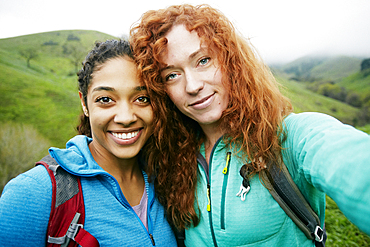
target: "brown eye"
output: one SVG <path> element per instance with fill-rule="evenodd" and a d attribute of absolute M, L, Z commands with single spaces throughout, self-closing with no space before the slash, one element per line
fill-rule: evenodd
<path fill-rule="evenodd" d="M 146 96 L 142 96 L 136 99 L 136 101 L 140 103 L 149 103 L 150 102 L 150 98 Z"/>
<path fill-rule="evenodd" d="M 97 101 L 94 101 L 102 104 L 107 104 L 113 101 L 111 98 L 107 97 L 101 97 L 95 100 Z"/>

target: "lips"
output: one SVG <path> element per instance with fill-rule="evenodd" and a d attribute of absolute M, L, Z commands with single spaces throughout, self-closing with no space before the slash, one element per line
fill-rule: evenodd
<path fill-rule="evenodd" d="M 214 93 L 210 95 L 201 99 L 202 100 L 199 100 L 191 104 L 188 105 L 190 106 L 197 109 L 203 109 L 207 107 L 212 103 L 215 93 Z"/>

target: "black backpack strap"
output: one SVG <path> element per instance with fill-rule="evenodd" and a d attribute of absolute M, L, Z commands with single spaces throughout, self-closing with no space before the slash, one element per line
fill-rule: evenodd
<path fill-rule="evenodd" d="M 184 229 L 180 230 L 176 229 L 172 224 L 170 224 L 173 231 L 175 235 L 177 244 L 178 247 L 185 247 L 185 231 Z"/>
<path fill-rule="evenodd" d="M 311 207 L 294 182 L 285 164 L 283 164 L 279 167 L 275 165 L 270 165 L 266 171 L 262 172 L 262 176 L 266 176 L 265 183 L 271 194 L 281 207 L 293 221 L 303 232 L 307 237 L 315 242 L 315 246 L 320 247 L 325 246 L 326 237 L 326 232 L 325 228 L 321 228 L 320 220 L 317 214 Z"/>
<path fill-rule="evenodd" d="M 43 165 L 47 170 L 52 182 L 52 204 L 49 221 L 47 235 L 47 246 L 79 246 L 99 246 L 99 244 L 95 237 L 83 229 L 83 225 L 85 220 L 85 209 L 80 178 L 67 172 L 49 155 L 47 155 L 35 164 L 38 165 Z"/>

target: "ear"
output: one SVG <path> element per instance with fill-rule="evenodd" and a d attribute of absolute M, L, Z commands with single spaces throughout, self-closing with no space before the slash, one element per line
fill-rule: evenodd
<path fill-rule="evenodd" d="M 84 100 L 83 94 L 79 91 L 79 95 L 83 111 L 85 116 L 88 117 L 89 117 L 88 110 Z"/>

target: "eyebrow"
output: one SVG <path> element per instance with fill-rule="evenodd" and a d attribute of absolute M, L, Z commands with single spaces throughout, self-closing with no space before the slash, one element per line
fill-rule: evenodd
<path fill-rule="evenodd" d="M 203 47 L 200 47 L 199 49 L 189 55 L 189 60 L 193 59 L 196 56 L 201 52 L 205 50 Z M 174 68 L 176 66 L 170 65 L 168 66 L 167 66 L 162 69 L 160 69 L 160 73 L 161 72 L 165 70 Z"/>
<path fill-rule="evenodd" d="M 99 91 L 111 91 L 111 92 L 115 91 L 115 89 L 111 87 L 105 86 L 99 86 L 101 87 L 97 87 L 92 90 L 92 92 Z M 146 86 L 138 86 L 133 89 L 134 91 L 138 91 L 138 92 L 147 90 Z"/>
<path fill-rule="evenodd" d="M 101 87 L 97 87 L 92 90 L 92 92 L 99 91 L 115 91 L 114 88 L 103 86 L 99 86 Z"/>
<path fill-rule="evenodd" d="M 146 91 L 147 89 L 147 87 L 145 86 L 137 86 L 139 87 L 135 87 L 134 90 L 137 91 Z"/>

